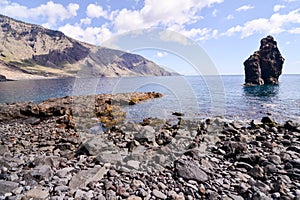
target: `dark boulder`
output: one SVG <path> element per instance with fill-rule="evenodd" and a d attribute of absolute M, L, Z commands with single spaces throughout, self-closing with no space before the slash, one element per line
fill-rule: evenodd
<path fill-rule="evenodd" d="M 0 75 L 0 82 L 7 81 L 6 77 L 2 75 Z"/>
<path fill-rule="evenodd" d="M 261 43 L 259 51 L 254 52 L 254 54 L 249 57 L 244 63 L 245 69 L 245 85 L 254 85 L 273 84 L 277 84 L 279 83 L 278 79 L 282 72 L 282 67 L 285 59 L 282 56 L 277 46 L 277 43 L 272 36 L 268 36 L 262 39 L 260 43 Z"/>

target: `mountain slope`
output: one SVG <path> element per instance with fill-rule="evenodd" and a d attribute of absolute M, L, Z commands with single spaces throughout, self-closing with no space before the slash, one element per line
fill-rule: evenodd
<path fill-rule="evenodd" d="M 66 36 L 62 32 L 50 30 L 37 25 L 30 24 L 15 20 L 6 16 L 0 15 L 0 74 L 4 75 L 8 78 L 13 79 L 59 76 L 107 76 L 111 77 L 118 76 L 162 76 L 173 75 L 153 62 L 148 60 L 141 56 L 117 50 L 96 46 L 75 40 Z"/>

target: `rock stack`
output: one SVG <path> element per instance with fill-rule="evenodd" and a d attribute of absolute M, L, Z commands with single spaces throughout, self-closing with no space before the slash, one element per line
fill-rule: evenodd
<path fill-rule="evenodd" d="M 277 46 L 277 43 L 272 36 L 268 36 L 262 39 L 259 51 L 255 51 L 254 54 L 249 57 L 244 63 L 245 69 L 245 85 L 254 85 L 273 84 L 277 84 L 279 83 L 278 79 L 282 72 L 282 67 L 285 59 L 282 56 Z"/>

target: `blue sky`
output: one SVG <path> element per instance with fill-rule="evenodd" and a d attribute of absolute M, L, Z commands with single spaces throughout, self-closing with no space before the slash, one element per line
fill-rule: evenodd
<path fill-rule="evenodd" d="M 66 0 L 62 1 L 54 0 L 50 1 L 46 0 L 31 1 L 15 0 L 0 0 L 0 13 L 26 22 L 38 24 L 48 28 L 61 31 L 71 37 L 96 45 L 101 45 L 121 34 L 139 29 L 158 28 L 175 32 L 182 35 L 190 40 L 194 41 L 204 50 L 214 63 L 219 74 L 243 74 L 243 63 L 259 46 L 260 39 L 270 34 L 274 36 L 278 43 L 279 48 L 285 60 L 283 73 L 290 74 L 300 74 L 300 58 L 299 54 L 300 44 L 300 0 L 212 0 L 91 0 Z M 162 65 L 184 74 L 191 74 L 195 73 L 187 60 L 182 59 L 179 55 L 172 54 L 172 49 L 141 48 L 132 52 L 138 53 Z M 177 44 L 184 41 L 176 40 Z"/>

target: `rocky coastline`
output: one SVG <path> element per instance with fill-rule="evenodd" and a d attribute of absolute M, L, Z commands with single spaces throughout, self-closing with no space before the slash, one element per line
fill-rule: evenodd
<path fill-rule="evenodd" d="M 279 124 L 269 116 L 248 121 L 236 121 L 219 118 L 188 120 L 178 113 L 173 119 L 165 120 L 148 118 L 139 123 L 126 122 L 123 106 L 130 106 L 145 100 L 162 97 L 160 93 L 133 93 L 129 94 L 105 95 L 51 99 L 38 104 L 30 103 L 0 104 L 0 132 L 1 136 L 0 151 L 0 199 L 128 199 L 132 200 L 147 199 L 172 199 L 177 200 L 188 199 L 300 199 L 300 126 L 297 122 L 289 121 Z"/>

